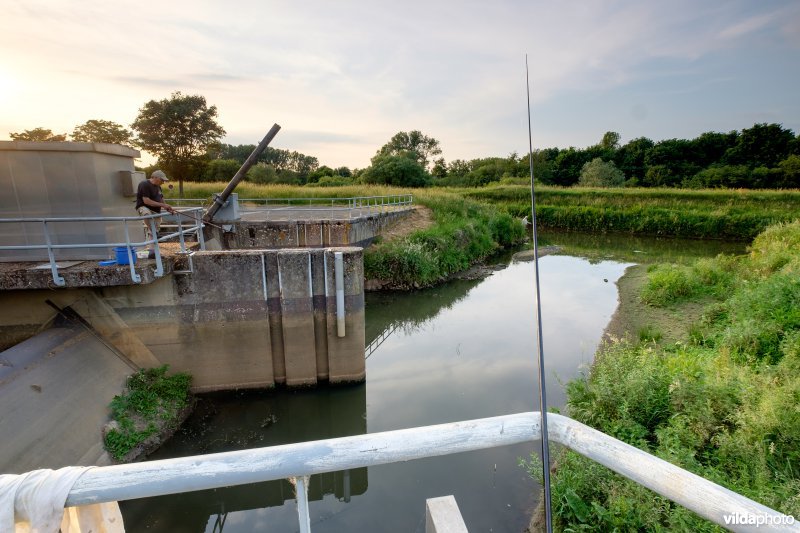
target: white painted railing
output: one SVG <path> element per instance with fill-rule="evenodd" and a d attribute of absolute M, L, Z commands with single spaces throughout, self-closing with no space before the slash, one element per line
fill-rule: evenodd
<path fill-rule="evenodd" d="M 297 490 L 300 531 L 309 531 L 307 479 L 311 475 L 522 443 L 541 439 L 541 417 L 538 411 L 438 425 L 239 451 L 95 468 L 86 472 L 73 487 L 66 502 L 67 506 L 140 498 L 288 478 L 295 484 Z M 779 524 L 786 518 L 776 511 L 562 415 L 548 414 L 549 440 L 561 444 L 660 494 L 717 524 L 736 531 L 756 531 L 756 525 L 738 524 L 731 517 L 758 516 Z M 800 525 L 784 523 L 770 530 L 800 531 Z"/>
<path fill-rule="evenodd" d="M 59 265 L 55 257 L 55 251 L 59 250 L 96 248 L 111 249 L 125 246 L 132 283 L 141 283 L 141 278 L 135 268 L 134 248 L 153 245 L 156 268 L 154 272 L 154 277 L 161 277 L 164 272 L 160 251 L 156 243 L 175 238 L 179 239 L 181 252 L 186 253 L 185 238 L 190 236 L 197 240 L 201 249 L 205 249 L 202 230 L 203 225 L 201 208 L 189 208 L 175 211 L 179 215 L 172 216 L 165 212 L 142 216 L 117 217 L 113 216 L 101 217 L 49 217 L 27 218 L 0 218 L 0 223 L 27 225 L 35 224 L 41 226 L 42 233 L 41 244 L 9 245 L 0 245 L 0 251 L 37 250 L 47 250 L 52 278 L 55 286 L 65 287 L 65 280 L 58 272 Z M 56 224 L 70 225 L 86 223 L 87 222 L 122 223 L 125 240 L 116 242 L 86 243 L 54 244 L 49 228 Z M 150 226 L 153 238 L 140 241 L 131 240 L 129 223 L 141 224 L 143 222 Z M 175 224 L 163 226 L 178 228 L 168 234 L 157 237 L 155 230 L 155 219 L 164 218 L 168 216 L 175 218 Z M 186 218 L 188 222 L 182 220 L 180 216 Z"/>

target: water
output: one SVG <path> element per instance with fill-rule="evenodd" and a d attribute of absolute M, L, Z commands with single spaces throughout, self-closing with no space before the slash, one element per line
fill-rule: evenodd
<path fill-rule="evenodd" d="M 206 396 L 182 430 L 151 458 L 164 458 L 328 438 L 538 410 L 533 263 L 513 263 L 482 281 L 455 281 L 431 290 L 408 293 L 375 293 L 367 295 L 367 341 L 377 339 L 367 356 L 367 383 L 363 385 Z M 470 531 L 519 532 L 526 527 L 540 490 L 517 462 L 539 449 L 538 442 L 312 477 L 310 485 L 312 531 L 318 532 L 365 531 L 424 531 L 425 498 L 454 494 Z M 564 407 L 563 384 L 590 365 L 599 339 L 617 304 L 616 282 L 629 264 L 607 250 L 602 257 L 548 256 L 540 260 L 540 272 L 548 400 L 550 407 Z M 296 506 L 291 485 L 284 481 L 126 502 L 121 503 L 128 531 L 212 532 L 298 531 Z M 633 257 L 634 250 L 654 256 L 656 248 L 640 242 L 619 245 L 618 256 Z M 568 243 L 569 235 L 545 235 L 546 240 Z M 719 252 L 705 245 L 705 254 Z"/>

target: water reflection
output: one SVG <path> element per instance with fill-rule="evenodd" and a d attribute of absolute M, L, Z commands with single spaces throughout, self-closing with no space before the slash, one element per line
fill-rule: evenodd
<path fill-rule="evenodd" d="M 351 387 L 334 387 L 297 391 L 277 390 L 259 393 L 207 397 L 186 427 L 153 458 L 159 458 L 286 443 L 428 425 L 539 409 L 537 402 L 533 263 L 515 263 L 481 281 L 457 281 L 424 292 L 367 294 L 366 302 L 367 343 L 377 339 L 367 363 L 367 384 Z M 351 472 L 312 477 L 311 521 L 314 532 L 365 531 L 424 531 L 425 498 L 454 494 L 470 531 L 521 531 L 525 528 L 539 490 L 516 462 L 538 448 L 538 442 L 377 467 Z M 551 407 L 564 407 L 563 385 L 592 360 L 596 345 L 617 304 L 616 282 L 629 262 L 556 255 L 541 258 L 540 270 L 548 401 Z M 284 481 L 124 503 L 123 510 L 130 531 L 219 531 L 224 516 L 224 531 L 297 530 L 296 508 L 290 486 Z"/>

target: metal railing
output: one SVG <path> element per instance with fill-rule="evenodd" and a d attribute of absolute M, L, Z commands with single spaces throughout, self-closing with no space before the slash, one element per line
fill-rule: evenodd
<path fill-rule="evenodd" d="M 369 196 L 338 198 L 329 197 L 283 198 L 238 198 L 239 210 L 243 213 L 264 213 L 279 216 L 284 212 L 291 211 L 294 215 L 298 212 L 312 214 L 332 211 L 336 213 L 345 214 L 350 218 L 367 214 L 381 213 L 404 208 L 413 204 L 413 194 L 400 194 L 398 195 Z M 167 200 L 171 203 L 183 206 L 187 205 L 201 206 L 209 202 L 206 198 L 178 198 Z"/>
<path fill-rule="evenodd" d="M 154 274 L 157 278 L 163 276 L 163 262 L 157 242 L 178 238 L 181 253 L 186 253 L 186 237 L 193 235 L 203 251 L 205 247 L 202 230 L 203 226 L 201 207 L 178 210 L 175 224 L 171 226 L 178 229 L 158 238 L 155 219 L 171 216 L 167 213 L 156 213 L 145 216 L 119 217 L 57 217 L 35 218 L 0 218 L 0 223 L 33 224 L 41 224 L 43 243 L 30 245 L 0 245 L 0 251 L 27 250 L 47 250 L 52 278 L 55 285 L 62 287 L 66 284 L 65 279 L 59 274 L 55 251 L 69 249 L 105 248 L 126 247 L 131 278 L 134 283 L 141 283 L 141 277 L 135 270 L 134 248 L 153 244 L 156 267 Z M 55 224 L 73 224 L 87 222 L 119 222 L 123 224 L 125 240 L 119 242 L 54 244 L 49 227 Z M 153 237 L 142 241 L 131 241 L 129 222 L 136 221 L 140 224 L 147 220 Z M 163 227 L 171 227 L 168 223 Z M 187 227 L 184 222 L 190 222 Z"/>
<path fill-rule="evenodd" d="M 116 501 L 209 489 L 288 478 L 295 485 L 298 504 L 298 518 L 301 532 L 310 532 L 309 504 L 307 490 L 309 478 L 312 475 L 529 442 L 541 438 L 541 416 L 539 411 L 460 422 L 270 447 L 95 468 L 87 471 L 73 486 L 66 501 L 66 506 Z M 712 522 L 736 531 L 752 531 L 756 526 L 737 523 L 731 516 L 756 516 L 768 518 L 783 531 L 800 531 L 800 527 L 776 511 L 567 417 L 548 413 L 549 438 L 687 508 Z"/>

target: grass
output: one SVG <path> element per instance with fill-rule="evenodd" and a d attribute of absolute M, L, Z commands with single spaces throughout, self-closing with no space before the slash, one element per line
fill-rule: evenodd
<path fill-rule="evenodd" d="M 167 377 L 168 365 L 156 368 L 143 369 L 128 377 L 123 394 L 114 397 L 110 405 L 113 422 L 104 435 L 104 442 L 107 450 L 117 461 L 126 461 L 132 459 L 131 454 L 153 437 L 157 435 L 166 428 L 176 425 L 180 413 L 190 402 L 189 388 L 191 383 L 191 377 L 185 373 L 177 373 Z"/>
<path fill-rule="evenodd" d="M 413 193 L 415 202 L 426 206 L 433 212 L 434 224 L 429 228 L 417 231 L 402 239 L 386 242 L 380 241 L 366 250 L 364 256 L 365 278 L 382 280 L 384 288 L 405 289 L 431 286 L 504 248 L 523 241 L 525 237 L 525 228 L 521 221 L 494 206 L 465 198 L 458 194 L 439 189 L 406 189 L 367 185 L 339 187 L 314 188 L 280 185 L 255 185 L 244 183 L 236 188 L 240 198 L 312 198 L 392 195 Z M 185 197 L 205 198 L 224 189 L 224 183 L 186 183 Z"/>
<path fill-rule="evenodd" d="M 703 190 L 632 188 L 617 189 L 539 186 L 537 190 L 537 221 L 543 227 L 595 232 L 618 232 L 630 234 L 749 241 L 772 224 L 800 219 L 800 193 L 796 191 L 730 190 Z M 517 185 L 500 185 L 491 187 L 457 190 L 465 197 L 498 205 L 514 216 L 530 216 L 530 187 Z"/>
<path fill-rule="evenodd" d="M 667 265 L 653 268 L 641 295 L 654 306 L 675 307 L 710 298 L 713 302 L 686 341 L 658 346 L 651 341 L 655 331 L 640 331 L 638 342 L 625 340 L 607 343 L 599 352 L 590 373 L 567 384 L 569 416 L 777 510 L 800 517 L 800 346 L 800 222 L 773 226 L 756 238 L 747 256 L 720 256 L 688 266 Z M 721 529 L 667 500 L 574 453 L 566 450 L 558 459 L 553 482 L 553 507 L 557 528 L 564 530 L 650 530 L 715 531 Z"/>

